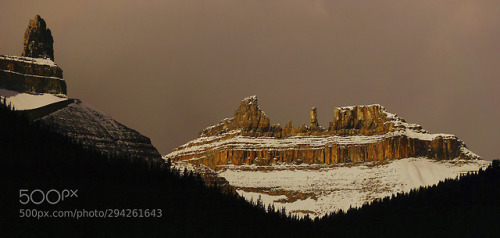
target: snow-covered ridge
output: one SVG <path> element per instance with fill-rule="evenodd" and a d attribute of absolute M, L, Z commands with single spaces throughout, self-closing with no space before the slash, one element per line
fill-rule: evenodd
<path fill-rule="evenodd" d="M 4 59 L 5 60 L 10 60 L 33 64 L 42 65 L 53 67 L 57 67 L 57 63 L 56 65 L 51 59 L 43 58 L 35 58 L 20 56 L 4 55 L 0 55 L 0 60 Z"/>

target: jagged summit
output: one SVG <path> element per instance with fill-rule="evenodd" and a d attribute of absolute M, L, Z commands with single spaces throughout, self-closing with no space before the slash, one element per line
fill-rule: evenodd
<path fill-rule="evenodd" d="M 265 113 L 258 105 L 258 100 L 255 95 L 253 96 L 247 97 L 242 100 L 239 107 L 234 113 L 234 118 L 227 118 L 221 121 L 219 124 L 205 128 L 199 135 L 205 136 L 221 134 L 230 131 L 237 131 L 247 135 L 258 136 L 272 136 L 276 128 L 270 126 L 270 121 Z"/>
<path fill-rule="evenodd" d="M 30 20 L 27 28 L 24 35 L 24 46 L 22 56 L 37 58 L 46 58 L 50 59 L 54 62 L 54 54 L 53 45 L 54 41 L 50 29 L 47 28 L 45 20 L 38 15 L 36 15 L 35 18 Z"/>
<path fill-rule="evenodd" d="M 334 108 L 333 123 L 331 121 L 327 130 L 319 125 L 316 107 L 312 107 L 310 113 L 310 122 L 309 126 L 304 125 L 294 128 L 291 120 L 284 129 L 279 124 L 271 125 L 270 120 L 264 111 L 259 107 L 257 96 L 253 95 L 245 98 L 241 101 L 240 106 L 235 110 L 234 117 L 224 119 L 217 125 L 208 127 L 199 134 L 204 136 L 221 134 L 230 131 L 237 131 L 249 136 L 268 136 L 278 138 L 284 138 L 292 136 L 319 135 L 339 135 L 343 136 L 356 135 L 371 135 L 387 133 L 399 129 L 403 129 L 410 128 L 417 131 L 424 132 L 419 125 L 414 125 L 406 123 L 404 119 L 400 118 L 396 114 L 388 113 L 384 107 L 379 104 L 363 105 Z"/>
<path fill-rule="evenodd" d="M 244 102 L 248 104 L 256 104 L 256 105 L 258 104 L 258 100 L 256 95 L 252 95 L 252 96 L 247 97 L 242 100 L 242 102 Z"/>
<path fill-rule="evenodd" d="M 270 120 L 260 108 L 257 103 L 257 97 L 252 96 L 243 99 L 234 114 L 234 118 L 226 118 L 216 125 L 204 129 L 197 138 L 175 149 L 164 157 L 179 161 L 186 161 L 197 164 L 202 164 L 216 170 L 217 166 L 249 164 L 266 165 L 282 163 L 331 164 L 335 163 L 379 161 L 415 157 L 425 157 L 437 160 L 446 160 L 458 158 L 465 159 L 476 159 L 480 157 L 468 150 L 463 142 L 453 135 L 445 134 L 431 134 L 418 125 L 406 123 L 404 119 L 386 111 L 384 107 L 378 104 L 343 107 L 337 107 L 333 109 L 333 120 L 327 129 L 320 127 L 317 118 L 317 109 L 313 107 L 310 113 L 311 118 L 310 126 L 293 127 L 291 120 L 284 128 L 278 125 L 271 125 Z"/>

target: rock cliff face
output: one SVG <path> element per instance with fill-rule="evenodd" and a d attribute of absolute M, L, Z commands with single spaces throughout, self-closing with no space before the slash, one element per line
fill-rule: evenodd
<path fill-rule="evenodd" d="M 35 58 L 46 58 L 50 59 L 54 62 L 53 38 L 50 29 L 47 28 L 45 20 L 38 15 L 36 15 L 34 19 L 30 20 L 29 24 L 25 32 L 24 37 L 24 46 L 22 56 L 25 56 Z"/>
<path fill-rule="evenodd" d="M 63 80 L 62 69 L 49 59 L 45 59 L 13 56 L 0 55 L 0 88 L 17 91 L 22 93 L 39 94 L 45 93 L 56 94 L 62 94 L 66 95 L 66 82 Z"/>
<path fill-rule="evenodd" d="M 334 117 L 329 129 L 333 134 L 340 135 L 371 135 L 387 133 L 393 131 L 393 127 L 394 125 L 383 111 L 383 108 L 379 105 L 373 105 L 369 106 L 362 106 L 338 108 L 334 108 Z"/>
<path fill-rule="evenodd" d="M 333 121 L 327 130 L 320 127 L 317 120 L 317 108 L 312 108 L 310 126 L 293 127 L 291 121 L 284 129 L 277 125 L 270 126 L 270 120 L 260 108 L 256 97 L 252 96 L 242 100 L 233 117 L 225 119 L 218 124 L 207 128 L 202 131 L 198 138 L 175 149 L 164 157 L 177 161 L 185 161 L 193 164 L 204 165 L 213 169 L 230 164 L 237 165 L 268 165 L 285 163 L 290 164 L 332 164 L 339 163 L 381 161 L 413 157 L 425 157 L 436 160 L 465 159 L 475 159 L 479 157 L 468 150 L 463 142 L 453 135 L 443 134 L 431 134 L 424 130 L 418 125 L 406 123 L 403 119 L 393 114 L 386 112 L 385 108 L 379 105 L 358 106 L 335 108 Z"/>

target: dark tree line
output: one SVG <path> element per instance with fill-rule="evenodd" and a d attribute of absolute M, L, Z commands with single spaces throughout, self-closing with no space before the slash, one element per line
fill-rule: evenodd
<path fill-rule="evenodd" d="M 321 219 L 315 220 L 314 225 L 320 233 L 328 233 L 343 237 L 359 237 L 363 236 L 388 237 L 498 237 L 500 233 L 500 160 L 496 160 L 485 170 L 468 174 L 456 179 L 448 179 L 434 186 L 412 190 L 408 193 L 395 195 L 381 199 L 376 200 L 357 209 L 351 209 L 346 212 L 340 211 L 329 215 Z"/>
<path fill-rule="evenodd" d="M 250 204 L 242 198 L 230 193 L 225 193 L 215 186 L 207 187 L 198 175 L 191 172 L 181 172 L 169 167 L 166 163 L 150 163 L 140 160 L 101 154 L 97 149 L 91 150 L 84 148 L 72 139 L 50 131 L 50 129 L 31 122 L 21 114 L 11 111 L 7 108 L 0 107 L 0 237 L 39 236 L 65 237 L 68 233 L 72 237 L 103 236 L 107 237 L 124 236 L 149 237 L 153 236 L 176 237 L 191 236 L 246 237 L 265 234 L 295 234 L 289 228 L 299 221 L 289 220 L 281 210 L 268 213 L 262 205 Z M 112 218 L 104 219 L 96 218 L 72 219 L 50 218 L 19 218 L 19 209 L 56 210 L 72 210 L 79 209 L 162 209 L 162 218 Z M 38 205 L 31 204 L 21 205 L 19 189 L 50 191 L 48 190 L 78 189 L 78 198 L 72 199 L 53 205 L 45 203 Z M 293 229 L 300 234 L 300 229 Z"/>
<path fill-rule="evenodd" d="M 84 148 L 72 139 L 55 133 L 4 107 L 0 108 L 0 237 L 113 237 L 118 236 L 135 237 L 342 237 L 494 237 L 499 235 L 500 193 L 500 164 L 497 160 L 486 170 L 462 176 L 458 179 L 450 179 L 431 187 L 413 190 L 408 193 L 377 200 L 358 209 L 333 213 L 319 219 L 301 219 L 287 217 L 284 210 L 277 211 L 271 206 L 265 207 L 260 200 L 250 203 L 235 195 L 222 192 L 219 188 L 205 186 L 199 175 L 186 171 L 182 173 L 163 163 L 148 163 L 138 160 L 101 154 L 97 149 Z M 19 209 L 56 210 L 93 209 L 161 209 L 163 216 L 159 218 L 84 218 L 80 219 L 42 218 L 19 218 Z M 78 198 L 66 200 L 57 204 L 21 205 L 19 201 L 19 189 L 39 189 L 45 191 L 52 189 L 78 189 Z"/>

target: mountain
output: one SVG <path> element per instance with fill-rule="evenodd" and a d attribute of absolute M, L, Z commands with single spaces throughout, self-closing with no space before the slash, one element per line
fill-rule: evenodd
<path fill-rule="evenodd" d="M 161 161 L 161 156 L 157 150 L 151 143 L 150 139 L 136 131 L 123 125 L 99 110 L 79 99 L 68 99 L 67 94 L 66 82 L 63 78 L 63 70 L 54 62 L 53 39 L 50 30 L 46 27 L 46 23 L 38 14 L 29 24 L 24 36 L 24 46 L 22 56 L 14 56 L 0 55 L 0 98 L 3 103 L 24 114 L 33 121 L 39 122 L 43 126 L 49 128 L 53 131 L 68 136 L 87 148 L 99 151 L 104 154 L 130 157 L 150 161 Z"/>
<path fill-rule="evenodd" d="M 304 235 L 308 232 L 290 224 L 300 224 L 276 212 L 268 213 L 262 208 L 248 203 L 242 198 L 229 193 L 222 193 L 218 188 L 205 186 L 198 176 L 191 173 L 181 175 L 178 171 L 170 169 L 163 163 L 151 163 L 125 156 L 104 155 L 95 150 L 86 149 L 66 136 L 52 132 L 30 121 L 21 114 L 7 109 L 0 104 L 0 166 L 0 237 L 182 237 L 252 237 L 268 235 L 291 235 L 298 232 Z M 35 191 L 32 201 L 37 201 L 40 192 L 48 194 L 47 199 L 39 203 L 21 204 L 19 193 L 25 190 Z M 76 191 L 77 196 L 49 203 L 58 198 L 53 195 L 66 189 Z M 247 224 L 252 224 L 260 228 L 249 232 Z M 56 219 L 54 213 L 63 212 L 70 215 L 59 215 Z M 106 210 L 106 216 L 100 212 Z"/>
<path fill-rule="evenodd" d="M 68 99 L 65 106 L 53 112 L 44 115 L 38 119 L 44 125 L 48 126 L 54 131 L 59 133 L 68 135 L 81 143 L 86 147 L 96 149 L 105 154 L 110 154 L 127 155 L 134 158 L 149 160 L 154 160 L 159 158 L 159 153 L 151 143 L 150 139 L 134 130 L 127 127 L 116 121 L 109 116 L 101 112 L 90 105 L 78 99 Z M 48 107 L 43 108 L 35 109 L 25 112 L 29 115 L 37 114 Z"/>
<path fill-rule="evenodd" d="M 263 111 L 259 108 L 257 98 L 253 96 L 243 99 L 233 118 L 224 119 L 218 124 L 204 129 L 196 140 L 191 141 L 175 149 L 166 156 L 174 161 L 181 161 L 190 160 L 191 163 L 202 164 L 213 169 L 220 165 L 226 165 L 230 164 L 239 165 L 245 164 L 266 165 L 286 163 L 301 164 L 334 164 L 339 163 L 380 161 L 421 156 L 437 160 L 456 159 L 474 159 L 479 157 L 468 150 L 463 142 L 453 135 L 443 134 L 431 134 L 424 130 L 418 125 L 406 123 L 403 119 L 386 111 L 384 107 L 377 105 L 334 108 L 334 120 L 327 130 L 317 126 L 316 109 L 311 110 L 311 126 L 293 127 L 291 121 L 284 129 L 277 125 L 270 126 L 270 120 Z"/>
<path fill-rule="evenodd" d="M 496 237 L 499 233 L 498 219 L 500 192 L 500 167 L 498 161 L 493 169 L 487 169 L 483 172 L 461 176 L 460 180 L 449 180 L 431 188 L 421 189 L 376 201 L 359 209 L 334 213 L 317 220 L 299 220 L 286 216 L 280 212 L 274 212 L 255 201 L 253 205 L 241 198 L 203 185 L 197 176 L 190 174 L 181 176 L 177 172 L 155 162 L 152 166 L 145 161 L 113 156 L 109 158 L 98 153 L 83 149 L 80 145 L 57 133 L 53 133 L 30 122 L 19 114 L 0 106 L 0 194 L 0 223 L 3 237 L 23 237 L 27 236 L 48 237 L 74 236 L 83 237 L 245 237 L 362 237 L 367 235 L 375 237 L 460 237 Z M 19 201 L 20 188 L 48 190 L 77 189 L 78 198 L 70 198 L 55 204 L 44 203 L 22 205 Z M 108 209 L 126 216 L 128 208 L 134 208 L 137 216 L 142 213 L 144 217 L 107 217 L 56 218 L 36 217 L 20 217 L 20 210 L 38 211 L 37 216 L 47 215 L 42 211 L 50 212 L 97 211 Z M 156 210 L 156 214 L 145 218 L 145 209 Z"/>
<path fill-rule="evenodd" d="M 311 109 L 310 126 L 293 127 L 291 120 L 284 129 L 278 125 L 271 125 L 270 120 L 259 106 L 256 95 L 242 100 L 233 117 L 224 119 L 220 123 L 202 130 L 198 138 L 176 148 L 170 153 L 164 156 L 180 166 L 191 164 L 196 168 L 210 168 L 228 181 L 241 195 L 254 200 L 261 198 L 265 204 L 273 204 L 277 207 L 285 207 L 290 212 L 300 215 L 322 216 L 327 213 L 356 206 L 400 192 L 405 192 L 411 189 L 436 184 L 441 180 L 486 167 L 489 163 L 467 149 L 465 144 L 455 136 L 447 134 L 432 134 L 424 130 L 419 125 L 407 123 L 404 119 L 386 111 L 384 107 L 377 104 L 371 105 L 334 108 L 333 122 L 329 123 L 328 130 L 319 126 L 316 107 Z"/>

